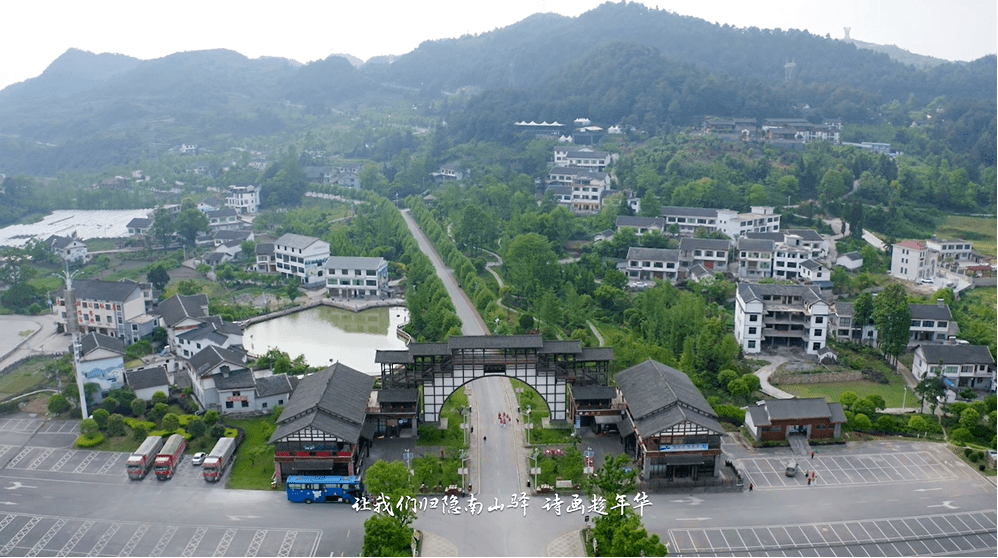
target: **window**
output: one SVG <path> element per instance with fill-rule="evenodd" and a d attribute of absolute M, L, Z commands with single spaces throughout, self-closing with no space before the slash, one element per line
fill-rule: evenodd
<path fill-rule="evenodd" d="M 749 327 L 748 331 L 749 335 L 755 335 L 757 332 L 757 328 L 755 327 Z"/>
<path fill-rule="evenodd" d="M 757 322 L 759 317 L 759 316 L 755 314 L 751 314 L 750 316 L 749 314 L 749 321 L 752 322 Z"/>
<path fill-rule="evenodd" d="M 241 403 L 241 407 L 245 408 L 249 407 L 249 403 L 248 400 L 243 400 Z"/>
<path fill-rule="evenodd" d="M 101 322 L 101 318 L 100 315 L 95 315 L 94 317 L 96 322 Z"/>
<path fill-rule="evenodd" d="M 815 323 L 818 324 L 822 324 L 824 319 L 823 316 L 817 316 L 815 320 Z"/>
<path fill-rule="evenodd" d="M 231 409 L 234 407 L 232 401 L 226 401 L 225 406 L 227 409 Z"/>
<path fill-rule="evenodd" d="M 751 340 L 749 341 L 748 342 L 748 348 L 752 349 L 756 348 L 756 342 L 755 340 Z"/>
<path fill-rule="evenodd" d="M 947 328 L 948 326 L 948 322 L 944 321 L 938 321 L 937 323 L 937 327 L 942 328 Z"/>
<path fill-rule="evenodd" d="M 284 404 L 284 400 L 283 399 L 279 399 L 278 401 L 278 405 L 282 405 Z"/>
<path fill-rule="evenodd" d="M 268 407 L 268 403 L 266 402 L 265 402 L 261 404 L 262 408 L 266 408 Z"/>

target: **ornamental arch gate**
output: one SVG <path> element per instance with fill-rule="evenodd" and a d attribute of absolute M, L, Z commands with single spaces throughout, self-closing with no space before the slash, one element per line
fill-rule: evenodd
<path fill-rule="evenodd" d="M 580 341 L 544 341 L 540 335 L 516 335 L 512 336 L 456 336 L 443 343 L 410 343 L 406 350 L 378 350 L 375 361 L 381 365 L 381 390 L 424 388 L 420 418 L 425 422 L 438 422 L 442 405 L 455 390 L 468 382 L 478 378 L 496 376 L 515 378 L 529 385 L 537 391 L 549 407 L 551 420 L 566 420 L 566 386 L 607 386 L 609 364 L 613 357 L 613 348 L 582 348 Z"/>

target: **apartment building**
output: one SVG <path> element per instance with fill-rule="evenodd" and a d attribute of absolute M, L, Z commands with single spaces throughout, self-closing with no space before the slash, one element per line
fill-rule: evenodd
<path fill-rule="evenodd" d="M 254 185 L 229 185 L 227 195 L 225 201 L 225 206 L 239 214 L 257 214 L 260 204 L 260 188 Z"/>
<path fill-rule="evenodd" d="M 636 287 L 638 283 L 657 280 L 674 282 L 685 277 L 685 270 L 680 265 L 680 251 L 675 249 L 663 249 L 636 247 L 630 247 L 627 254 L 625 271 L 630 285 Z"/>
<path fill-rule="evenodd" d="M 770 239 L 757 239 L 743 236 L 738 238 L 736 246 L 737 263 L 737 276 L 741 279 L 756 279 L 769 278 L 773 276 L 773 261 L 776 243 Z"/>
<path fill-rule="evenodd" d="M 780 215 L 774 213 L 774 208 L 769 206 L 752 206 L 749 213 L 740 213 L 726 209 L 716 209 L 717 229 L 730 238 L 735 239 L 748 233 L 755 233 L 778 232 L 780 228 Z"/>
<path fill-rule="evenodd" d="M 934 250 L 929 249 L 925 243 L 914 240 L 907 240 L 893 244 L 890 275 L 896 278 L 910 281 L 933 280 L 936 274 L 937 254 Z"/>
<path fill-rule="evenodd" d="M 805 285 L 783 285 L 739 283 L 736 292 L 735 323 L 735 336 L 746 354 L 759 353 L 763 345 L 804 347 L 807 354 L 816 354 L 825 347 L 828 331 L 832 326 L 830 304 L 821 295 L 818 287 Z"/>
<path fill-rule="evenodd" d="M 299 279 L 303 285 L 309 288 L 321 287 L 326 285 L 325 274 L 325 266 L 329 256 L 329 244 L 316 238 L 297 234 L 288 233 L 278 238 L 274 243 L 274 257 L 277 271 L 284 277 L 289 278 L 294 277 Z"/>
<path fill-rule="evenodd" d="M 384 258 L 364 257 L 330 256 L 325 264 L 326 276 L 326 288 L 329 296 L 344 298 L 358 298 L 388 296 L 388 263 Z"/>
<path fill-rule="evenodd" d="M 158 318 L 147 313 L 147 302 L 151 304 L 151 286 L 128 281 L 114 282 L 95 280 L 73 280 L 77 320 L 81 334 L 96 333 L 117 338 L 128 345 L 151 333 L 158 324 Z M 57 325 L 65 332 L 67 328 L 67 315 L 65 287 L 61 287 L 55 294 L 55 301 L 53 311 L 57 317 Z"/>

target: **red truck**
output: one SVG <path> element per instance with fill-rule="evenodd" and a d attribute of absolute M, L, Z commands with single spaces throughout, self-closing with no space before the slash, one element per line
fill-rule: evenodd
<path fill-rule="evenodd" d="M 144 478 L 152 467 L 155 458 L 165 443 L 161 436 L 149 436 L 132 455 L 129 456 L 126 463 L 126 471 L 130 479 L 135 480 L 140 480 Z"/>
<path fill-rule="evenodd" d="M 235 438 L 222 437 L 218 441 L 207 457 L 204 460 L 202 464 L 202 472 L 204 480 L 208 482 L 218 482 L 221 478 L 225 469 L 232 460 L 236 445 Z"/>
<path fill-rule="evenodd" d="M 154 466 L 154 470 L 157 480 L 169 480 L 173 475 L 175 469 L 179 462 L 186 447 L 186 439 L 178 433 L 170 436 L 166 443 L 155 458 Z"/>

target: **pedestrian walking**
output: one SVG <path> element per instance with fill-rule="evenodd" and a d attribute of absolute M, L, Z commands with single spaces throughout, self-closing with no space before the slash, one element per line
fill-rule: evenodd
<path fill-rule="evenodd" d="M 750 483 L 749 488 L 750 493 L 752 491 L 753 491 L 754 486 L 752 485 L 754 484 Z"/>
<path fill-rule="evenodd" d="M 815 454 L 816 453 L 812 450 L 810 455 L 811 459 L 813 459 Z"/>
<path fill-rule="evenodd" d="M 810 486 L 812 481 L 810 477 L 809 478 L 808 476 L 807 481 L 808 486 Z"/>
<path fill-rule="evenodd" d="M 487 443 L 487 436 L 483 436 L 483 445 Z"/>

